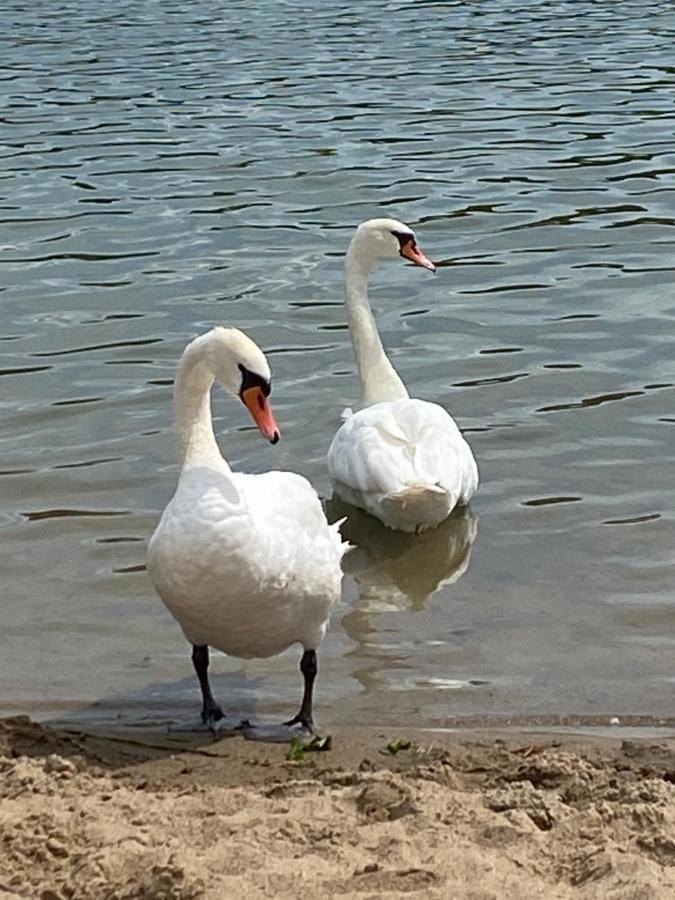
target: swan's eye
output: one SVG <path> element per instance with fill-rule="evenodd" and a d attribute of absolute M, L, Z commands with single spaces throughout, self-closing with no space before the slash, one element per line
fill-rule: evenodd
<path fill-rule="evenodd" d="M 271 390 L 271 384 L 269 380 L 262 376 L 248 369 L 240 363 L 238 367 L 242 374 L 242 380 L 240 390 L 240 397 L 246 389 L 254 387 L 259 387 L 264 397 L 269 397 Z"/>
<path fill-rule="evenodd" d="M 416 250 L 417 248 L 415 237 L 414 234 L 392 231 L 392 235 L 397 238 L 399 245 L 399 251 L 401 254 L 407 245 L 410 245 L 411 249 Z"/>

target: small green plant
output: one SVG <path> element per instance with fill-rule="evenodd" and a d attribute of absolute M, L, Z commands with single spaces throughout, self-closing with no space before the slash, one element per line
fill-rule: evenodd
<path fill-rule="evenodd" d="M 304 761 L 305 745 L 300 737 L 292 737 L 290 744 L 290 748 L 287 754 L 287 759 L 292 762 L 300 762 Z"/>
<path fill-rule="evenodd" d="M 389 742 L 386 746 L 383 752 L 393 756 L 398 754 L 399 752 L 411 749 L 413 746 L 413 741 L 406 739 L 397 739 L 397 740 Z"/>
<path fill-rule="evenodd" d="M 321 737 L 315 734 L 310 741 L 306 742 L 300 737 L 293 737 L 290 743 L 290 747 L 286 758 L 292 762 L 302 762 L 306 752 L 322 752 L 329 751 L 332 747 L 332 736 Z"/>

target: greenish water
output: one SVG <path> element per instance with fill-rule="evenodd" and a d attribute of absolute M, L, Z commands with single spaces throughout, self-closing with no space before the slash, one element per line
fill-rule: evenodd
<path fill-rule="evenodd" d="M 467 433 L 483 478 L 470 512 L 424 538 L 402 538 L 356 515 L 344 594 L 321 652 L 317 702 L 322 720 L 441 724 L 454 715 L 665 715 L 672 712 L 675 627 L 673 595 L 675 516 L 674 294 L 675 14 L 670 4 L 643 2 L 345 2 L 120 2 L 67 2 L 5 5 L 0 45 L 4 107 L 0 124 L 0 364 L 3 609 L 0 663 L 0 706 L 5 710 L 163 721 L 197 708 L 196 687 L 183 637 L 153 593 L 143 569 L 145 543 L 178 475 L 169 399 L 174 368 L 187 339 L 221 321 L 244 328 L 267 350 L 275 374 L 274 403 L 284 440 L 274 448 L 257 438 L 240 407 L 218 396 L 214 409 L 225 455 L 242 469 L 295 468 L 329 495 L 324 458 L 342 408 L 355 400 L 357 388 L 342 299 L 342 257 L 354 225 L 375 214 L 395 215 L 415 227 L 426 254 L 445 263 L 436 276 L 393 264 L 378 272 L 371 290 L 384 340 L 412 393 L 445 405 Z M 296 652 L 263 664 L 221 659 L 214 666 L 217 693 L 232 713 L 275 715 L 296 705 L 299 688 Z"/>

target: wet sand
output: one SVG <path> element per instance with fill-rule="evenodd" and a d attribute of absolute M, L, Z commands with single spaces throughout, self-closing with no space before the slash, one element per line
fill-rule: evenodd
<path fill-rule="evenodd" d="M 640 900 L 675 897 L 675 737 L 632 740 L 487 731 L 463 731 L 438 737 L 427 732 L 336 729 L 330 751 L 306 753 L 300 761 L 288 760 L 288 746 L 255 743 L 238 736 L 219 739 L 167 735 L 157 732 L 107 734 L 53 729 L 21 716 L 0 721 L 0 897 L 99 900 L 337 897 L 448 898 L 479 900 L 582 897 Z"/>

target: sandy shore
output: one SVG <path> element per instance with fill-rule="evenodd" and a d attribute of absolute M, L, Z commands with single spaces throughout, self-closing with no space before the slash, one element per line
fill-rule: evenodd
<path fill-rule="evenodd" d="M 153 734 L 126 736 L 57 731 L 19 717 L 0 721 L 0 897 L 99 900 L 177 900 L 239 898 L 445 898 L 480 900 L 575 897 L 632 900 L 675 897 L 675 739 L 632 741 L 518 737 L 511 733 L 462 733 L 431 742 L 428 733 L 405 733 L 412 746 L 396 744 L 401 735 L 376 730 L 336 732 L 330 752 L 306 753 L 301 761 L 288 761 L 288 746 L 254 743 L 235 736 L 215 742 Z"/>

